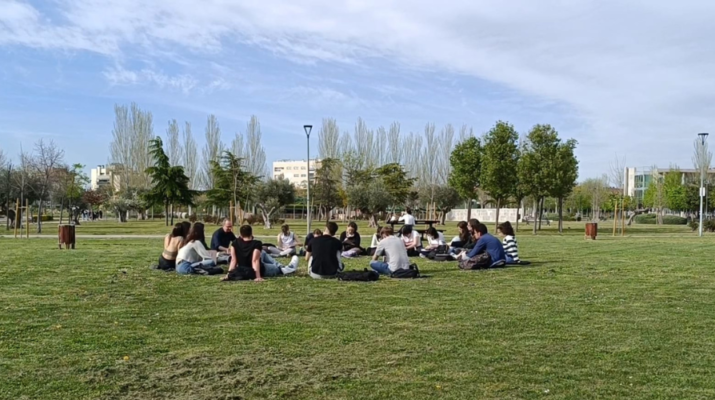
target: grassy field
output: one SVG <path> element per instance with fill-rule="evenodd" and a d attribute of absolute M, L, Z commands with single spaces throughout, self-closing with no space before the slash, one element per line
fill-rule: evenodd
<path fill-rule="evenodd" d="M 428 279 L 401 281 L 383 279 L 374 283 L 348 283 L 310 280 L 303 261 L 297 276 L 262 282 L 219 283 L 218 277 L 182 276 L 148 269 L 160 252 L 161 240 L 82 240 L 75 251 L 56 250 L 54 239 L 0 240 L 0 399 L 238 399 L 261 398 L 321 399 L 476 399 L 715 399 L 715 321 L 715 279 L 711 257 L 715 237 L 674 236 L 675 228 L 649 228 L 642 236 L 584 241 L 581 233 L 570 235 L 519 236 L 521 256 L 532 261 L 532 266 L 473 272 L 458 271 L 454 263 L 417 262 Z M 350 261 L 349 268 L 365 268 L 367 258 Z"/>
<path fill-rule="evenodd" d="M 94 235 L 163 235 L 171 231 L 165 225 L 163 220 L 145 221 L 132 220 L 123 224 L 118 223 L 114 220 L 84 222 L 76 228 L 77 234 Z M 625 228 L 628 236 L 674 234 L 695 236 L 691 229 L 684 225 L 666 225 L 662 226 L 650 225 L 635 225 Z M 584 232 L 584 222 L 564 222 L 564 234 L 582 236 Z M 293 231 L 303 237 L 307 231 L 306 220 L 288 220 L 287 222 Z M 281 226 L 277 225 L 269 230 L 260 225 L 254 225 L 254 234 L 259 235 L 276 236 Z M 599 235 L 606 236 L 612 236 L 613 221 L 599 222 Z M 456 222 L 449 222 L 444 226 L 437 227 L 445 230 L 445 235 L 451 237 L 457 234 Z M 540 234 L 549 235 L 558 234 L 556 221 L 549 226 L 543 225 Z M 358 221 L 359 231 L 364 235 L 371 235 L 375 231 L 367 226 L 367 221 Z M 43 226 L 45 234 L 57 234 L 57 223 L 47 222 Z M 519 234 L 530 234 L 533 225 L 519 224 Z M 220 226 L 215 224 L 207 224 L 206 231 L 208 235 Z M 325 227 L 325 221 L 313 221 L 312 229 Z M 343 231 L 348 222 L 337 221 Z M 494 232 L 494 224 L 489 222 L 488 227 L 490 232 Z M 32 225 L 30 229 L 31 234 L 36 233 L 36 226 Z M 4 232 L 4 228 L 0 228 L 0 235 Z"/>

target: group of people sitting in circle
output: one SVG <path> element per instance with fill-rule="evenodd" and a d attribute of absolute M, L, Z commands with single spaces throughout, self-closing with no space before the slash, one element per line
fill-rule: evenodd
<path fill-rule="evenodd" d="M 339 228 L 336 222 L 327 222 L 323 230 L 317 229 L 307 236 L 302 249 L 298 250 L 298 239 L 287 224 L 282 226 L 275 245 L 256 240 L 251 225 L 241 225 L 238 238 L 233 232 L 233 223 L 227 218 L 221 227 L 212 234 L 210 246 L 206 244 L 203 223 L 178 222 L 170 234 L 165 237 L 163 251 L 156 268 L 168 271 L 174 270 L 179 274 L 217 275 L 226 273 L 220 264 L 228 264 L 228 272 L 221 280 L 250 280 L 261 281 L 265 278 L 293 274 L 298 269 L 299 255 L 304 257 L 308 264 L 308 274 L 315 279 L 333 279 L 344 270 L 343 258 L 352 258 L 367 255 L 371 257 L 370 268 L 380 274 L 393 276 L 396 271 L 411 268 L 410 257 L 419 256 L 425 258 L 459 261 L 459 267 L 463 269 L 491 268 L 520 263 L 514 230 L 508 221 L 501 224 L 496 228 L 501 241 L 488 233 L 487 227 L 475 219 L 458 223 L 459 234 L 446 244 L 443 233 L 430 226 L 425 232 L 426 246 L 422 246 L 422 237 L 411 224 L 406 224 L 396 233 L 391 226 L 378 227 L 368 247 L 363 249 L 357 224 L 350 221 L 346 230 L 336 237 Z M 292 257 L 286 266 L 275 259 L 279 257 Z"/>

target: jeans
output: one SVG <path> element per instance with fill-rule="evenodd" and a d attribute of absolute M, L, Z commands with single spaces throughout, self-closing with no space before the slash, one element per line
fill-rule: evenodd
<path fill-rule="evenodd" d="M 312 272 L 312 267 L 311 269 L 313 259 L 312 256 L 309 260 L 308 267 L 310 277 L 314 279 L 333 279 L 337 277 L 337 274 L 332 276 L 320 275 Z M 339 262 L 337 273 L 341 273 L 344 269 L 344 264 L 341 262 Z"/>
<path fill-rule="evenodd" d="M 392 271 L 389 268 L 389 264 L 385 262 L 377 260 L 370 262 L 370 266 L 372 269 L 380 274 L 385 275 L 391 275 Z"/>
<path fill-rule="evenodd" d="M 517 263 L 514 259 L 514 258 L 507 254 L 506 257 L 506 263 L 509 264 L 517 264 Z"/>
<path fill-rule="evenodd" d="M 194 273 L 195 268 L 207 269 L 208 268 L 215 267 L 216 263 L 212 260 L 209 259 L 194 263 L 184 260 L 176 265 L 176 272 L 179 274 L 190 274 Z"/>

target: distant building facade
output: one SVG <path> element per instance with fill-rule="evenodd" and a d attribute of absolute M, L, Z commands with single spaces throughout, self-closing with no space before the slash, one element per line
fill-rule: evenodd
<path fill-rule="evenodd" d="M 624 194 L 635 199 L 638 204 L 642 203 L 645 192 L 652 181 L 654 175 L 664 176 L 664 174 L 671 171 L 671 168 L 660 168 L 644 167 L 640 168 L 634 167 L 627 167 L 624 172 Z M 700 171 L 695 169 L 677 169 L 681 176 L 681 180 L 683 184 L 688 183 L 694 183 L 699 184 L 700 180 Z M 704 180 L 712 182 L 715 177 L 715 169 L 710 169 Z"/>
<path fill-rule="evenodd" d="M 90 174 L 90 186 L 92 190 L 97 190 L 104 187 L 109 186 L 116 192 L 120 190 L 120 176 L 118 172 L 119 165 L 111 164 L 107 166 L 103 165 L 99 165 L 95 168 L 91 169 Z"/>
<path fill-rule="evenodd" d="M 307 186 L 307 180 L 310 179 L 312 183 L 315 178 L 315 172 L 321 165 L 321 160 L 317 159 L 310 159 L 310 170 L 308 170 L 308 163 L 304 160 L 281 160 L 273 162 L 273 171 L 272 173 L 273 179 L 287 179 L 290 183 L 296 187 L 303 188 Z"/>

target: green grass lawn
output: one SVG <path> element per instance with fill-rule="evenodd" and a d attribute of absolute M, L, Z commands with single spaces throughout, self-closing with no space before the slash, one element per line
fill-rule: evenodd
<path fill-rule="evenodd" d="M 317 282 L 307 277 L 303 260 L 297 276 L 254 282 L 219 283 L 219 277 L 183 276 L 148 269 L 160 253 L 161 240 L 80 240 L 75 251 L 55 249 L 55 239 L 0 240 L 0 399 L 238 399 L 261 398 L 321 399 L 479 399 L 715 399 L 715 320 L 715 274 L 712 269 L 713 235 L 700 239 L 689 234 L 673 238 L 674 228 L 666 228 L 660 237 L 652 226 L 645 237 L 610 238 L 585 242 L 581 232 L 570 235 L 519 235 L 521 257 L 533 262 L 533 266 L 473 272 L 458 271 L 455 264 L 418 261 L 422 272 L 431 278 L 407 281 L 384 279 L 374 283 Z M 349 261 L 349 268 L 367 267 L 367 258 Z"/>

